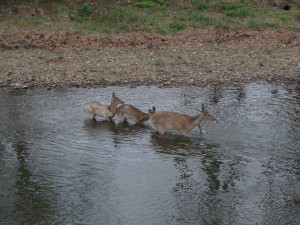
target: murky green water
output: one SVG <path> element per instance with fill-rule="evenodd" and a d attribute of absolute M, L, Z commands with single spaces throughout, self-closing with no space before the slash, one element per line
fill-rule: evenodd
<path fill-rule="evenodd" d="M 277 86 L 257 84 L 236 87 L 188 87 L 161 89 L 154 87 L 140 87 L 136 88 L 116 87 L 89 89 L 45 90 L 31 90 L 15 92 L 0 91 L 0 224 L 103 224 L 107 225 L 180 224 L 300 224 L 300 86 Z M 95 100 L 105 103 L 109 103 L 112 90 L 116 92 L 125 102 L 138 106 L 146 111 L 154 104 L 159 111 L 165 109 L 195 114 L 202 103 L 214 114 L 217 120 L 213 122 L 205 122 L 202 128 L 207 132 L 201 137 L 197 128 L 191 132 L 188 138 L 181 137 L 174 133 L 168 133 L 165 137 L 155 133 L 148 124 L 141 126 L 121 125 L 111 122 L 93 122 L 88 120 L 82 111 L 82 104 Z"/>

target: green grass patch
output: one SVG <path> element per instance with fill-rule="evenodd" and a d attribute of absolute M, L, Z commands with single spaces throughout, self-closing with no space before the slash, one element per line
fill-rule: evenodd
<path fill-rule="evenodd" d="M 298 11 L 295 16 L 296 20 L 298 20 L 300 23 L 300 11 Z"/>
<path fill-rule="evenodd" d="M 218 9 L 220 11 L 236 10 L 242 6 L 243 4 L 244 3 L 236 2 L 229 2 L 223 1 L 219 1 L 215 3 L 214 7 Z"/>
<path fill-rule="evenodd" d="M 165 5 L 164 1 L 160 0 L 137 0 L 134 5 L 138 7 L 145 8 L 151 8 L 159 6 L 165 6 Z"/>
<path fill-rule="evenodd" d="M 202 0 L 187 0 L 175 2 L 162 0 L 137 0 L 112 2 L 106 1 L 105 5 L 93 0 L 76 0 L 75 4 L 67 3 L 63 1 L 55 1 L 54 10 L 43 10 L 47 12 L 39 17 L 37 16 L 32 17 L 31 12 L 35 8 L 28 4 L 24 5 L 12 4 L 16 10 L 15 16 L 11 17 L 15 24 L 22 26 L 26 26 L 37 27 L 50 20 L 55 21 L 66 19 L 67 16 L 74 22 L 71 27 L 80 32 L 101 32 L 109 33 L 132 32 L 156 32 L 164 35 L 184 30 L 188 28 L 203 28 L 207 27 L 228 28 L 251 28 L 255 29 L 280 28 L 286 28 L 295 31 L 299 31 L 300 15 L 300 10 L 296 10 L 295 7 L 300 7 L 300 0 L 292 0 L 290 4 L 293 4 L 292 10 L 286 11 L 258 1 L 232 0 L 216 0 L 212 1 Z M 4 13 L 4 17 L 0 17 L 0 21 L 8 18 Z M 39 7 L 48 1 L 40 1 Z M 50 18 L 46 13 L 50 13 Z"/>
<path fill-rule="evenodd" d="M 36 58 L 47 63 L 54 62 L 56 62 L 64 60 L 64 57 L 62 53 L 56 53 L 58 54 L 52 57 L 47 56 L 43 55 L 36 56 L 38 57 Z"/>
<path fill-rule="evenodd" d="M 146 14 L 141 12 L 137 12 L 121 6 L 117 5 L 111 10 L 104 14 L 100 14 L 97 18 L 94 19 L 93 24 L 91 24 L 90 28 L 95 31 L 97 30 L 105 32 L 110 33 L 133 31 L 149 31 L 150 27 L 153 22 L 152 18 Z"/>
<path fill-rule="evenodd" d="M 22 18 L 17 18 L 17 17 L 13 19 L 14 23 L 20 26 L 24 26 L 37 27 L 41 25 L 42 25 L 43 21 L 43 19 L 38 17 Z"/>
<path fill-rule="evenodd" d="M 274 49 L 270 47 L 267 47 L 265 50 L 265 51 L 267 55 L 271 55 L 274 51 Z"/>
<path fill-rule="evenodd" d="M 81 3 L 83 4 L 79 4 L 76 10 L 75 14 L 70 17 L 73 20 L 79 23 L 83 23 L 87 21 L 91 15 L 93 11 L 92 6 L 90 4 L 86 3 Z"/>
<path fill-rule="evenodd" d="M 248 27 L 254 29 L 258 29 L 275 28 L 279 28 L 280 26 L 280 24 L 278 22 L 274 21 L 262 21 L 258 19 L 250 19 L 248 23 Z"/>
<path fill-rule="evenodd" d="M 210 8 L 211 7 L 209 3 L 205 1 L 199 0 L 192 0 L 192 2 L 194 6 L 193 8 L 199 11 L 204 11 Z"/>
<path fill-rule="evenodd" d="M 265 27 L 271 27 L 276 28 L 280 27 L 289 29 L 295 32 L 299 32 L 300 12 L 299 10 L 292 10 L 288 11 L 282 10 L 278 10 L 274 8 L 270 7 L 266 7 L 265 10 L 265 14 L 260 14 L 260 17 L 256 17 L 259 18 L 263 22 L 261 23 L 265 23 Z M 297 19 L 297 14 L 299 15 L 299 19 Z M 265 28 L 264 27 L 263 25 L 261 29 Z"/>
<path fill-rule="evenodd" d="M 146 21 L 145 17 L 146 16 L 141 13 L 131 11 L 121 6 L 116 6 L 116 7 L 112 9 L 112 10 L 105 14 L 100 15 L 98 19 L 99 22 L 104 22 L 110 24 L 122 23 L 126 23 L 145 22 Z"/>
<path fill-rule="evenodd" d="M 218 19 L 221 21 L 219 27 L 230 28 L 241 28 L 245 27 L 245 26 L 241 20 L 240 19 L 226 16 L 222 16 L 222 17 Z"/>
<path fill-rule="evenodd" d="M 57 10 L 55 10 L 58 15 L 68 15 L 70 13 L 70 9 L 67 5 L 63 4 L 61 5 L 60 5 L 55 9 Z"/>
<path fill-rule="evenodd" d="M 77 15 L 81 17 L 89 17 L 92 13 L 92 7 L 91 5 L 87 3 L 84 3 L 80 5 L 79 6 L 77 10 Z"/>
<path fill-rule="evenodd" d="M 279 18 L 281 21 L 286 22 L 290 21 L 290 15 L 286 15 L 288 14 L 284 15 L 280 15 Z"/>
<path fill-rule="evenodd" d="M 176 20 L 178 21 L 174 21 L 169 24 L 169 28 L 174 32 L 181 31 L 179 30 L 184 30 L 187 26 L 185 22 L 180 20 Z"/>
<path fill-rule="evenodd" d="M 188 14 L 188 20 L 192 23 L 194 27 L 201 26 L 214 26 L 218 27 L 220 25 L 220 21 L 218 17 L 218 16 L 215 15 L 210 13 L 207 13 L 199 11 L 190 11 Z"/>
<path fill-rule="evenodd" d="M 161 58 L 156 58 L 154 62 L 155 65 L 157 66 L 161 66 L 165 65 L 165 61 Z"/>
<path fill-rule="evenodd" d="M 89 3 L 83 3 L 78 5 L 72 18 L 76 22 L 82 25 L 76 25 L 79 31 L 86 31 L 111 33 L 130 32 L 156 32 L 164 35 L 184 30 L 190 27 L 197 28 L 211 27 L 226 28 L 246 28 L 261 29 L 285 27 L 291 29 L 296 26 L 297 16 L 296 12 L 284 11 L 266 4 L 262 4 L 258 1 L 246 2 L 242 0 L 228 1 L 224 0 L 218 1 L 194 0 L 187 0 L 182 8 L 175 5 L 169 4 L 162 0 L 134 0 L 128 3 L 119 2 L 107 11 L 95 11 Z M 63 14 L 68 12 L 68 7 L 62 5 L 59 11 Z"/>
<path fill-rule="evenodd" d="M 254 17 L 254 15 L 255 15 L 253 11 L 254 5 L 248 4 L 243 3 L 242 1 L 240 2 L 231 2 L 219 1 L 221 2 L 217 2 L 214 6 L 218 11 L 226 15 L 226 16 L 235 17 L 242 17 L 240 18 L 247 17 Z"/>
<path fill-rule="evenodd" d="M 247 17 L 254 17 L 254 13 L 252 11 L 249 7 L 241 7 L 243 8 L 239 8 L 235 10 L 229 10 L 224 12 L 225 15 L 232 17 L 242 17 L 240 18 Z"/>
<path fill-rule="evenodd" d="M 162 35 L 167 35 L 168 33 L 167 29 L 164 28 L 158 25 L 155 30 L 156 32 Z"/>

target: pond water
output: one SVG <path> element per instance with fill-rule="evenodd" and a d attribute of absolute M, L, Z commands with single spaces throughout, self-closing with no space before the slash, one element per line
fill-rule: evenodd
<path fill-rule="evenodd" d="M 107 225 L 180 224 L 300 224 L 300 86 L 271 85 L 254 83 L 242 86 L 222 87 L 182 87 L 174 88 L 140 87 L 135 88 L 121 87 L 96 88 L 92 89 L 76 88 L 56 90 L 28 90 L 12 92 L 0 91 L 0 224 L 103 224 Z M 186 137 L 181 137 L 177 132 L 169 132 L 164 136 L 155 133 L 148 122 L 144 125 L 119 124 L 117 118 L 113 122 L 103 121 L 93 122 L 84 115 L 82 106 L 87 102 L 94 101 L 109 103 L 113 91 L 127 103 L 135 105 L 146 111 L 153 105 L 159 110 L 169 110 L 195 114 L 202 103 L 216 117 L 216 121 L 203 123 L 204 134 L 200 136 L 199 132 L 196 128 Z"/>

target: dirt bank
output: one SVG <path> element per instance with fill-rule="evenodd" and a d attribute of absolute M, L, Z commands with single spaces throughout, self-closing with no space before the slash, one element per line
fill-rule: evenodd
<path fill-rule="evenodd" d="M 29 88 L 38 86 L 47 87 L 70 86 L 129 85 L 154 85 L 163 86 L 194 85 L 244 83 L 254 81 L 283 82 L 300 82 L 300 35 L 284 30 L 267 30 L 263 31 L 207 29 L 203 30 L 188 30 L 183 33 L 171 36 L 161 36 L 154 34 L 124 34 L 120 35 L 86 34 L 53 31 L 41 32 L 32 31 L 6 32 L 0 32 L 0 88 Z"/>

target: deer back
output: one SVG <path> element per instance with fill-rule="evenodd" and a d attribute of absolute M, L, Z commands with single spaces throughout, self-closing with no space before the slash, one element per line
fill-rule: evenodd
<path fill-rule="evenodd" d="M 161 111 L 153 114 L 150 119 L 151 123 L 154 125 L 164 126 L 167 129 L 172 129 L 179 130 L 193 126 L 196 126 L 192 123 L 198 118 L 195 118 L 186 114 L 179 113 L 170 111 Z"/>
<path fill-rule="evenodd" d="M 123 104 L 117 108 L 117 114 L 119 117 L 128 119 L 133 120 L 136 122 L 144 122 L 148 120 L 149 120 L 150 116 L 155 112 L 155 108 L 154 106 L 152 110 L 150 109 L 149 108 L 149 113 L 145 113 L 136 107 L 132 105 L 127 104 Z"/>
<path fill-rule="evenodd" d="M 99 103 L 95 102 L 89 103 L 85 105 L 84 110 L 85 112 L 93 115 L 97 115 L 99 116 L 112 118 L 116 113 L 117 106 L 124 103 L 118 96 L 117 97 L 113 91 L 112 96 L 111 105 L 106 105 Z"/>
<path fill-rule="evenodd" d="M 172 130 L 172 129 L 180 131 L 181 133 L 185 135 L 190 131 L 196 126 L 199 126 L 202 121 L 205 120 L 214 120 L 214 117 L 205 109 L 203 105 L 202 106 L 202 111 L 197 115 L 193 116 L 185 114 L 169 111 L 162 111 L 154 113 L 151 117 L 150 120 L 154 127 L 158 130 L 162 131 L 162 133 L 166 130 Z"/>

